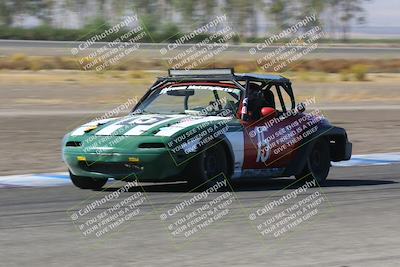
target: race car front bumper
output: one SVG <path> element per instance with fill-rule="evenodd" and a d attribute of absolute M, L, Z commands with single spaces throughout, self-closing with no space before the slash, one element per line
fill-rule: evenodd
<path fill-rule="evenodd" d="M 352 155 L 352 143 L 350 142 L 346 142 L 345 147 L 345 151 L 343 160 L 350 160 L 350 159 Z"/>
<path fill-rule="evenodd" d="M 112 153 L 105 153 L 101 154 L 95 153 L 84 153 L 64 152 L 64 160 L 70 170 L 74 175 L 79 176 L 91 177 L 98 179 L 113 178 L 119 180 L 130 181 L 137 180 L 146 182 L 169 181 L 173 180 L 173 177 L 181 173 L 184 167 L 184 163 L 178 166 L 167 150 L 162 151 L 157 150 L 157 153 L 128 154 Z"/>

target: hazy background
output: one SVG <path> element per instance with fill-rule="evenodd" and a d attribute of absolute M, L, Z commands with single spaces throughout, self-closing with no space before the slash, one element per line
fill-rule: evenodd
<path fill-rule="evenodd" d="M 75 39 L 74 31 L 59 31 L 57 35 L 49 35 L 49 29 L 92 29 L 100 25 L 117 23 L 124 17 L 136 12 L 147 26 L 150 32 L 161 35 L 157 41 L 164 41 L 162 32 L 187 32 L 209 21 L 216 15 L 227 14 L 230 22 L 245 41 L 255 41 L 250 38 L 262 37 L 285 27 L 305 16 L 314 13 L 319 17 L 317 24 L 323 25 L 325 31 L 329 33 L 329 38 L 337 39 L 358 38 L 397 38 L 400 33 L 400 25 L 399 18 L 400 2 L 395 0 L 304 0 L 296 1 L 274 0 L 207 0 L 203 1 L 187 0 L 156 0 L 152 1 L 142 0 L 90 0 L 86 1 L 56 0 L 20 0 L 16 1 L 0 0 L 0 38 L 15 39 Z M 32 30 L 27 33 L 23 30 L 28 28 Z"/>

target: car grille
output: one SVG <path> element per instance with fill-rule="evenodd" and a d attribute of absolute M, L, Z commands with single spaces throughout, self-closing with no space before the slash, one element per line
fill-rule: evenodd
<path fill-rule="evenodd" d="M 77 141 L 68 141 L 66 144 L 67 147 L 77 147 L 81 146 L 81 142 Z"/>
<path fill-rule="evenodd" d="M 127 175 L 137 173 L 141 171 L 142 171 L 142 167 L 140 165 L 130 162 L 98 162 L 83 161 L 79 162 L 79 167 L 84 170 L 86 171 L 99 173 L 106 174 L 125 174 Z"/>
<path fill-rule="evenodd" d="M 163 143 L 143 143 L 139 145 L 139 148 L 165 148 L 165 144 Z"/>

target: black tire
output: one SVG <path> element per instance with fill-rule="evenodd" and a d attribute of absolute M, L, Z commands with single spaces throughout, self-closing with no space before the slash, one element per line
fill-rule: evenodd
<path fill-rule="evenodd" d="M 305 165 L 303 169 L 300 173 L 296 175 L 296 179 L 312 180 L 316 180 L 318 185 L 324 184 L 329 173 L 330 167 L 331 166 L 330 161 L 330 154 L 329 143 L 323 138 L 319 138 L 311 144 L 312 146 L 311 150 L 307 157 Z"/>
<path fill-rule="evenodd" d="M 88 177 L 77 176 L 69 172 L 72 183 L 77 187 L 81 189 L 89 189 L 98 190 L 102 188 L 106 183 L 108 179 L 95 179 Z"/>
<path fill-rule="evenodd" d="M 206 189 L 225 179 L 229 179 L 228 175 L 228 165 L 227 156 L 224 148 L 222 144 L 215 144 L 206 149 L 198 155 L 191 159 L 189 163 L 184 172 L 185 179 L 187 180 L 190 189 L 197 189 L 201 190 Z"/>

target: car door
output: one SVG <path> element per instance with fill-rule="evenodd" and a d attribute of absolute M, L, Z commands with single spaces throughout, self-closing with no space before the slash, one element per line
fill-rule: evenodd
<path fill-rule="evenodd" d="M 285 104 L 281 102 L 280 96 L 275 103 L 280 103 L 280 108 L 277 108 L 275 113 L 257 120 L 242 121 L 244 140 L 244 151 L 243 176 L 280 176 L 292 158 L 297 145 L 295 141 L 298 137 L 296 130 L 298 125 L 297 116 L 284 116 L 286 111 Z"/>

